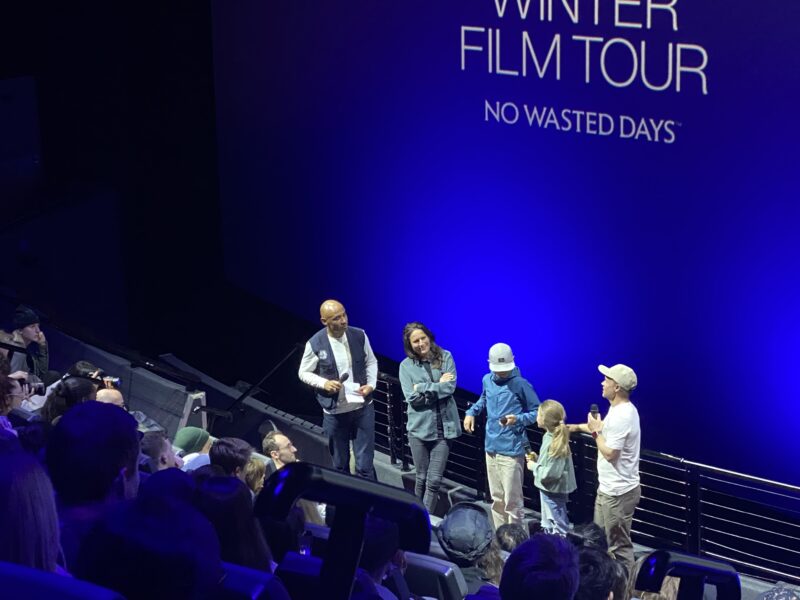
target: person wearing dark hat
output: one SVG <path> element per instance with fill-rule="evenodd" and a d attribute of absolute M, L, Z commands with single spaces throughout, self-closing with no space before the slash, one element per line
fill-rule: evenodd
<path fill-rule="evenodd" d="M 20 305 L 16 309 L 13 319 L 13 343 L 24 347 L 26 352 L 15 352 L 9 358 L 11 371 L 25 371 L 33 374 L 40 378 L 48 386 L 61 376 L 57 373 L 49 371 L 49 355 L 46 337 L 40 328 L 40 319 L 37 313 L 27 306 Z"/>
<path fill-rule="evenodd" d="M 480 505 L 469 502 L 460 502 L 452 506 L 436 529 L 436 535 L 441 547 L 451 562 L 459 566 L 467 584 L 469 594 L 475 594 L 484 585 L 498 586 L 503 567 L 503 563 L 490 518 L 486 512 Z"/>

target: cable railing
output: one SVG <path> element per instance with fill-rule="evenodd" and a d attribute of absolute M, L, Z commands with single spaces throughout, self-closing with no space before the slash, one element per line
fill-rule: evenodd
<path fill-rule="evenodd" d="M 800 584 L 800 487 L 743 474 L 652 451 L 642 450 L 640 464 L 642 496 L 634 516 L 632 536 L 635 542 L 649 547 L 676 550 L 728 561 L 741 573 L 767 580 Z M 398 380 L 381 372 L 376 393 L 376 447 L 389 454 L 391 461 L 406 472 L 413 467 L 407 437 L 405 404 Z M 477 418 L 475 434 L 454 439 L 444 478 L 476 491 L 477 498 L 488 499 L 483 443 L 484 421 Z M 591 521 L 597 485 L 597 449 L 590 435 L 572 435 L 570 443 L 579 488 L 570 496 L 569 510 L 572 521 L 578 523 Z M 533 484 L 532 476 L 526 469 L 523 489 L 526 507 L 539 511 L 539 495 Z M 476 397 L 458 390 L 455 398 L 461 418 Z M 544 433 L 537 428 L 527 428 L 532 449 L 538 451 Z"/>

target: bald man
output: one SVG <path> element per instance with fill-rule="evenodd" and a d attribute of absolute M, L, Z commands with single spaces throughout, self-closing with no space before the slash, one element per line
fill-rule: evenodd
<path fill-rule="evenodd" d="M 374 408 L 371 395 L 377 382 L 377 361 L 364 330 L 348 326 L 347 314 L 343 305 L 335 300 L 327 300 L 320 306 L 320 317 L 324 328 L 315 334 L 306 344 L 298 374 L 301 381 L 315 388 L 316 397 L 323 410 L 323 428 L 329 440 L 329 447 L 334 468 L 343 472 L 349 472 L 349 441 L 353 438 L 357 473 L 361 477 L 374 479 L 373 459 L 374 455 Z"/>
<path fill-rule="evenodd" d="M 96 401 L 113 404 L 122 408 L 125 408 L 124 398 L 119 390 L 112 388 L 102 388 L 96 391 Z"/>

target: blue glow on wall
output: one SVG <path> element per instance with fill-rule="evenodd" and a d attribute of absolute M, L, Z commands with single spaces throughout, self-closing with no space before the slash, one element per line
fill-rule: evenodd
<path fill-rule="evenodd" d="M 401 329 L 408 320 L 423 320 L 455 356 L 461 386 L 478 392 L 489 346 L 500 340 L 512 345 L 522 371 L 542 397 L 563 401 L 572 419 L 582 418 L 592 402 L 602 402 L 597 364 L 628 363 L 637 371 L 645 448 L 799 484 L 796 444 L 790 426 L 797 411 L 800 326 L 798 119 L 796 105 L 800 90 L 799 4 L 779 1 L 677 2 L 675 10 L 653 9 L 648 30 L 646 5 L 622 5 L 615 25 L 613 2 L 603 2 L 596 26 L 591 1 L 532 1 L 524 21 L 514 0 L 498 15 L 502 0 L 356 1 L 345 3 L 282 1 L 214 4 L 216 88 L 227 273 L 236 284 L 314 321 L 320 300 L 335 296 L 346 304 L 352 324 L 365 327 L 378 353 L 402 360 Z M 540 67 L 555 35 L 560 35 L 560 75 L 553 61 L 540 79 L 529 55 L 527 76 L 497 74 L 498 69 L 521 71 L 524 37 L 532 38 Z M 553 107 L 559 127 L 526 122 L 534 106 L 539 114 Z M 648 90 L 641 80 L 642 43 L 649 82 L 673 82 L 665 91 Z M 500 31 L 501 57 L 488 51 L 490 31 Z M 585 36 L 605 40 L 590 43 L 590 83 L 586 83 Z M 678 45 L 684 46 L 681 90 L 677 91 Z M 471 46 L 462 70 L 462 31 Z M 577 5 L 581 13 L 574 24 L 565 7 Z M 584 112 L 596 113 L 590 129 Z M 565 131 L 564 109 L 573 125 Z"/>

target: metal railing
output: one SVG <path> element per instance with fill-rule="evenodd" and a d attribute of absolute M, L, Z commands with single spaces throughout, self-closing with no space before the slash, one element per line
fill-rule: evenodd
<path fill-rule="evenodd" d="M 742 573 L 768 580 L 800 584 L 800 487 L 767 480 L 694 462 L 658 452 L 642 450 L 640 464 L 642 496 L 634 517 L 633 536 L 635 542 L 649 547 L 678 550 L 728 561 Z M 381 373 L 376 394 L 376 447 L 389 455 L 392 462 L 405 471 L 411 468 L 411 456 L 407 441 L 405 401 L 397 378 Z M 483 421 L 478 418 L 474 435 L 464 434 L 453 443 L 445 475 L 446 479 L 475 490 L 478 498 L 488 499 L 483 446 Z M 591 521 L 597 484 L 597 449 L 590 435 L 572 435 L 571 444 L 578 488 L 570 497 L 569 512 L 574 523 Z M 539 496 L 527 470 L 523 488 L 526 507 L 539 511 Z M 477 397 L 458 390 L 455 398 L 461 418 Z M 534 451 L 539 449 L 543 432 L 537 428 L 528 428 L 528 436 Z"/>

